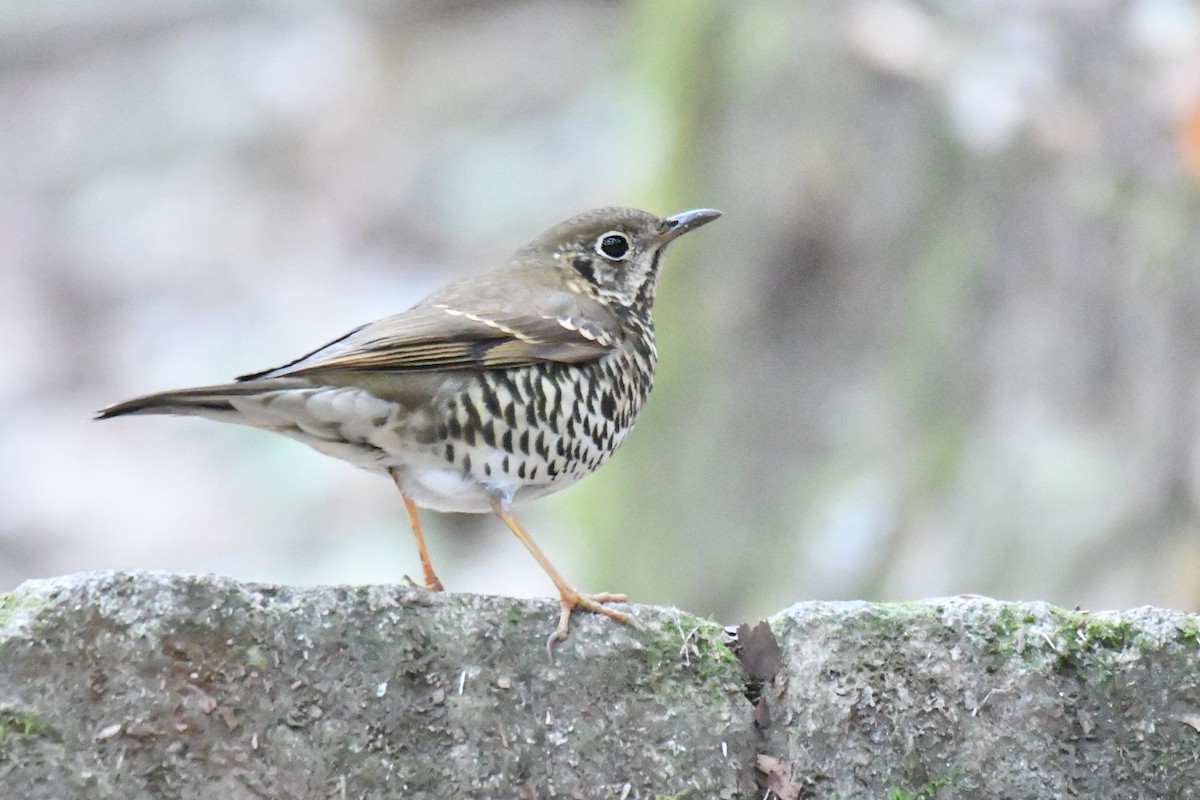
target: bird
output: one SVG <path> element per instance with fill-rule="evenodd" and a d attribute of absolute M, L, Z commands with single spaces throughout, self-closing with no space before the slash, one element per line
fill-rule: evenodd
<path fill-rule="evenodd" d="M 628 615 L 606 604 L 626 602 L 624 594 L 580 592 L 561 575 L 513 514 L 513 505 L 569 487 L 604 464 L 625 438 L 651 392 L 657 358 L 652 312 L 663 253 L 675 239 L 720 217 L 719 210 L 700 208 L 661 218 L 646 211 L 610 206 L 581 213 L 547 229 L 494 269 L 444 286 L 404 312 L 361 326 L 282 366 L 242 375 L 230 383 L 149 394 L 101 409 L 96 420 L 135 414 L 190 415 L 267 430 L 295 439 L 326 455 L 390 478 L 401 494 L 416 543 L 426 590 L 444 590 L 429 558 L 418 509 L 493 514 L 507 526 L 547 574 L 560 594 L 559 622 L 547 641 L 548 648 L 567 637 L 571 613 L 578 608 L 629 623 Z"/>

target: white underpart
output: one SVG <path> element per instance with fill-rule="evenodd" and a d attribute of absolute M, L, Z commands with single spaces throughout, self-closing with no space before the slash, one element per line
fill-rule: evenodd
<path fill-rule="evenodd" d="M 310 389 L 291 389 L 254 396 L 230 398 L 230 403 L 244 418 L 245 423 L 277 432 L 302 442 L 322 453 L 370 471 L 389 475 L 392 468 L 397 469 L 403 489 L 419 506 L 442 511 L 465 512 L 488 512 L 492 496 L 506 504 L 516 497 L 521 487 L 516 479 L 507 479 L 499 473 L 499 459 L 493 455 L 496 480 L 483 484 L 467 479 L 460 470 L 447 463 L 440 455 L 440 446 L 423 445 L 407 435 L 410 413 L 398 404 L 378 398 L 361 389 L 348 387 L 317 387 Z"/>

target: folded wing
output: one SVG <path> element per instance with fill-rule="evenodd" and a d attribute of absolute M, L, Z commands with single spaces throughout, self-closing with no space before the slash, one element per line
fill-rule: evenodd
<path fill-rule="evenodd" d="M 477 368 L 508 368 L 540 362 L 578 363 L 598 359 L 620 343 L 620 325 L 609 309 L 583 295 L 511 279 L 511 275 L 492 273 L 446 288 L 407 312 L 365 325 L 290 363 L 277 368 L 238 377 L 239 382 L 266 378 L 299 377 L 332 372 L 412 372 Z"/>

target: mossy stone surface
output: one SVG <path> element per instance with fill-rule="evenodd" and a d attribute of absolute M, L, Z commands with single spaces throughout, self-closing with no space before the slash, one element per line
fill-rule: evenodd
<path fill-rule="evenodd" d="M 783 657 L 781 670 L 748 694 L 768 700 L 770 715 L 751 709 L 739 664 L 719 624 L 670 609 L 628 606 L 634 626 L 582 613 L 550 662 L 543 644 L 557 617 L 557 603 L 374 586 L 293 588 L 152 573 L 95 573 L 27 583 L 0 601 L 0 797 L 45 798 L 417 798 L 751 798 L 776 785 L 785 800 L 840 797 L 934 800 L 963 797 L 1200 797 L 1200 627 L 1197 616 L 1148 608 L 1119 613 L 1066 611 L 1043 604 L 960 598 L 894 604 L 808 603 L 793 606 L 770 620 Z"/>
<path fill-rule="evenodd" d="M 777 724 L 768 731 L 768 751 L 792 768 L 792 775 L 812 797 L 966 797 L 1042 798 L 1051 797 L 1200 797 L 1200 646 L 1195 615 L 1150 608 L 1098 613 L 1068 611 L 1039 603 L 1007 603 L 978 598 L 955 598 L 898 604 L 804 603 L 773 617 L 772 626 L 784 645 L 785 665 L 773 688 Z"/>
<path fill-rule="evenodd" d="M 0 748 L 0 796 L 31 798 L 350 797 L 471 798 L 668 796 L 726 798 L 753 795 L 755 734 L 742 695 L 737 666 L 711 637 L 712 626 L 672 610 L 632 607 L 637 624 L 628 627 L 588 614 L 575 615 L 570 636 L 549 659 L 544 643 L 557 618 L 557 603 L 459 594 L 439 595 L 396 587 L 289 588 L 150 573 L 98 573 L 24 584 L 6 605 L 31 610 L 9 614 L 0 630 L 0 722 L 8 734 Z"/>

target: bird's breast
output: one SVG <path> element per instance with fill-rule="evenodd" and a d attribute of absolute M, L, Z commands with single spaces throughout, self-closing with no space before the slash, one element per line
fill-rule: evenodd
<path fill-rule="evenodd" d="M 510 500 L 531 499 L 568 486 L 599 468 L 623 441 L 647 398 L 653 381 L 654 353 L 652 341 L 649 347 L 618 349 L 598 360 L 581 364 L 545 363 L 479 373 L 442 403 L 432 441 L 448 471 Z"/>

